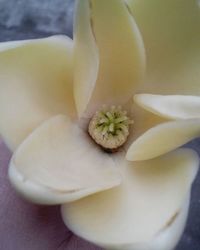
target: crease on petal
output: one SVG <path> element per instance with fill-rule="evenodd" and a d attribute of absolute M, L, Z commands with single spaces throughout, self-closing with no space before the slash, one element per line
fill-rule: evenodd
<path fill-rule="evenodd" d="M 177 95 L 163 95 L 143 94 L 138 94 L 134 96 L 134 101 L 141 107 L 157 115 L 170 119 L 185 119 L 200 118 L 200 98 L 199 96 Z"/>
<path fill-rule="evenodd" d="M 96 147 L 85 132 L 80 129 L 77 125 L 70 121 L 70 119 L 63 115 L 58 115 L 45 122 L 32 133 L 18 148 L 12 157 L 9 169 L 9 176 L 11 182 L 17 191 L 30 200 L 37 203 L 46 204 L 55 204 L 73 201 L 94 193 L 114 187 L 120 184 L 121 178 L 119 173 L 111 157 Z"/>
<path fill-rule="evenodd" d="M 75 97 L 76 101 L 79 105 L 78 110 L 81 110 L 80 115 L 87 108 L 84 115 L 88 116 L 104 104 L 122 104 L 126 103 L 133 93 L 136 86 L 143 80 L 145 68 L 145 53 L 142 38 L 138 28 L 125 2 L 120 0 L 100 1 L 93 0 L 89 1 L 79 1 L 77 18 L 79 21 L 75 27 L 75 54 L 77 54 L 77 63 L 80 67 L 75 68 L 78 79 L 75 82 Z M 97 63 L 97 52 L 99 61 Z M 80 46 L 76 48 L 76 43 Z M 84 51 L 81 50 L 84 45 Z M 91 79 L 91 71 L 93 76 Z M 87 102 L 83 101 L 84 98 Z M 89 98 L 90 102 L 88 103 Z"/>
<path fill-rule="evenodd" d="M 129 148 L 126 155 L 126 159 L 130 161 L 135 161 L 146 160 L 151 159 L 169 152 L 183 145 L 193 139 L 200 136 L 200 119 L 190 119 L 186 120 L 171 121 L 160 124 L 148 130 L 134 141 Z"/>
<path fill-rule="evenodd" d="M 190 195 L 189 193 L 185 200 L 181 209 L 171 217 L 170 222 L 173 220 L 167 227 L 164 226 L 159 232 L 156 236 L 154 240 L 150 244 L 150 248 L 151 246 L 153 250 L 170 249 L 174 249 L 179 241 L 183 233 L 186 224 L 187 218 L 190 202 Z"/>
<path fill-rule="evenodd" d="M 54 36 L 48 38 L 24 41 L 6 42 L 0 44 L 0 133 L 8 146 L 12 151 L 40 124 L 47 119 L 59 113 L 66 113 L 72 117 L 76 117 L 76 113 L 73 96 L 73 86 L 72 46 L 72 40 L 64 36 Z"/>
<path fill-rule="evenodd" d="M 133 162 L 128 162 L 120 158 L 119 163 L 123 178 L 122 184 L 118 187 L 83 199 L 73 203 L 62 205 L 62 216 L 65 223 L 73 232 L 87 240 L 104 247 L 108 249 L 129 249 L 128 247 L 133 246 L 137 249 L 156 249 L 160 250 L 159 245 L 163 247 L 171 243 L 176 244 L 179 238 L 184 226 L 188 208 L 188 194 L 190 191 L 192 183 L 198 171 L 199 159 L 195 151 L 188 149 L 180 149 L 173 152 L 149 161 Z M 179 222 L 179 229 L 173 229 L 173 225 L 176 220 L 167 228 L 170 230 L 165 233 L 161 232 L 174 215 L 179 210 L 181 214 L 184 209 L 184 214 Z"/>
<path fill-rule="evenodd" d="M 95 36 L 92 25 L 92 21 L 90 1 L 86 0 L 85 1 L 79 0 L 76 5 L 75 21 L 74 28 L 74 73 L 75 71 L 74 78 L 74 96 L 79 117 L 83 114 L 88 104 L 92 94 L 96 82 L 99 66 L 99 60 L 98 49 L 96 45 Z"/>

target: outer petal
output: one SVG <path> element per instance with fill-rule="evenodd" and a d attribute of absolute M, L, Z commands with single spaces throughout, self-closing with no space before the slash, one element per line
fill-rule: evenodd
<path fill-rule="evenodd" d="M 173 95 L 165 96 L 161 95 L 143 94 L 138 94 L 134 96 L 134 100 L 138 105 L 147 110 L 155 114 L 166 118 L 173 119 L 185 119 L 196 118 L 200 118 L 200 97 L 196 96 Z"/>
<path fill-rule="evenodd" d="M 93 143 L 88 137 L 78 126 L 73 124 L 63 114 L 50 119 L 34 131 L 19 147 L 15 153 L 11 161 L 9 171 L 9 176 L 12 184 L 19 192 L 27 198 L 37 203 L 46 204 L 54 204 L 72 201 L 79 199 L 90 194 L 114 187 L 120 184 L 120 176 L 110 156 L 100 150 Z"/>
<path fill-rule="evenodd" d="M 165 1 L 155 0 L 127 0 L 140 30 L 144 41 L 147 59 L 147 76 L 144 87 L 140 86 L 139 91 L 151 93 L 166 94 L 187 94 L 196 95 L 200 94 L 199 81 L 200 83 L 200 72 L 199 68 L 200 62 L 200 9 L 198 0 L 169 0 Z"/>
<path fill-rule="evenodd" d="M 122 184 L 117 188 L 101 193 L 89 197 L 73 203 L 62 206 L 62 213 L 64 221 L 69 228 L 78 235 L 101 246 L 109 249 L 162 250 L 171 250 L 178 240 L 183 228 L 186 214 L 178 216 L 182 207 L 198 168 L 198 155 L 193 151 L 185 149 L 181 149 L 159 158 L 150 161 L 134 163 L 125 162 L 122 170 L 124 178 Z M 182 226 L 172 226 L 175 220 L 182 220 L 177 223 Z"/>
<path fill-rule="evenodd" d="M 89 102 L 92 94 L 90 109 L 96 109 L 96 106 L 111 103 L 124 103 L 130 98 L 136 85 L 140 82 L 144 74 L 145 62 L 145 56 L 143 44 L 138 28 L 124 1 L 120 0 L 84 0 L 86 1 L 79 0 L 78 2 L 75 26 L 75 83 L 74 88 L 75 99 L 79 115 L 81 116 L 85 110 Z M 93 89 L 94 91 L 92 96 Z"/>
<path fill-rule="evenodd" d="M 60 36 L 56 36 L 48 38 L 35 40 L 10 42 L 0 44 L 0 132 L 10 149 L 13 150 L 21 143 L 30 132 L 42 122 L 52 116 L 61 112 L 75 116 L 75 111 L 72 90 L 72 41 L 68 37 Z"/>
<path fill-rule="evenodd" d="M 160 124 L 150 129 L 143 134 L 133 142 L 131 146 L 130 146 L 126 155 L 126 159 L 130 161 L 148 160 L 169 152 L 179 147 L 193 139 L 200 136 L 200 119 L 189 119 L 187 120 L 172 121 Z"/>

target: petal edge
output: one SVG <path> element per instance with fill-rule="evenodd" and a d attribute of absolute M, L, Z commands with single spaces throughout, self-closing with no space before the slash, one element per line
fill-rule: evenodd
<path fill-rule="evenodd" d="M 78 126 L 74 124 L 64 115 L 59 115 L 48 120 L 39 127 L 18 147 L 11 160 L 9 168 L 9 177 L 11 182 L 18 192 L 28 199 L 40 204 L 56 204 L 66 202 L 70 202 L 100 191 L 114 187 L 120 184 L 121 178 L 111 158 L 94 146 L 87 136 Z"/>

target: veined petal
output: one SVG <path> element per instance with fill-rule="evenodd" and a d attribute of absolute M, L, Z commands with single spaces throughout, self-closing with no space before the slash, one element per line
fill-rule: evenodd
<path fill-rule="evenodd" d="M 195 96 L 173 95 L 166 96 L 162 95 L 142 94 L 138 94 L 134 96 L 134 100 L 138 105 L 147 110 L 155 114 L 166 118 L 173 119 L 185 119 L 200 118 L 200 98 L 199 96 Z"/>
<path fill-rule="evenodd" d="M 200 24 L 200 9 L 198 0 L 181 0 L 183 1 L 175 0 L 162 1 L 158 0 L 127 0 L 133 14 L 140 30 L 144 41 L 146 51 L 147 63 L 147 75 L 145 85 L 140 87 L 139 91 L 156 94 L 177 94 L 196 95 L 200 94 L 199 81 L 200 83 L 200 72 L 199 68 L 200 62 L 200 34 L 199 30 Z"/>
<path fill-rule="evenodd" d="M 181 120 L 166 122 L 158 125 L 148 130 L 143 134 L 136 139 L 129 148 L 126 155 L 126 159 L 130 161 L 135 161 L 146 160 L 151 159 L 169 152 L 179 147 L 193 139 L 200 136 L 200 119 L 189 119 L 187 120 Z"/>
<path fill-rule="evenodd" d="M 73 78 L 72 65 L 72 39 L 62 36 L 48 37 L 50 38 L 22 41 L 8 42 L 0 44 L 0 133 L 11 150 L 14 150 L 26 137 L 35 128 L 42 122 L 50 117 L 60 113 L 67 113 L 68 115 L 75 116 L 75 110 L 72 85 Z"/>
<path fill-rule="evenodd" d="M 90 102 L 89 109 L 95 110 L 99 105 L 115 103 L 123 103 L 127 102 L 136 86 L 143 78 L 145 66 L 145 54 L 142 39 L 139 30 L 124 1 L 120 0 L 89 0 L 79 0 L 78 2 L 75 26 L 75 83 L 74 94 L 79 116 L 81 116 Z"/>
<path fill-rule="evenodd" d="M 42 204 L 55 204 L 77 200 L 83 197 L 103 190 L 111 188 L 120 184 L 121 178 L 117 170 L 111 157 L 95 146 L 86 133 L 80 129 L 77 125 L 73 124 L 66 116 L 60 115 L 49 119 L 39 127 L 19 146 L 11 160 L 9 171 L 9 175 L 11 182 L 18 192 L 27 198 L 34 202 Z"/>
<path fill-rule="evenodd" d="M 190 190 L 191 184 L 197 172 L 199 160 L 197 155 L 194 151 L 186 149 L 180 149 L 171 153 L 153 160 L 138 162 L 129 162 L 122 160 L 121 164 L 123 177 L 122 184 L 117 188 L 91 196 L 70 204 L 66 204 L 62 206 L 62 214 L 65 224 L 75 233 L 83 238 L 108 249 L 126 249 L 171 250 L 178 240 L 183 229 L 186 214 L 183 216 L 181 226 L 173 230 L 173 224 L 178 219 L 177 215 L 182 213 L 180 209 L 184 206 L 185 200 Z M 165 235 L 165 229 L 169 230 Z"/>

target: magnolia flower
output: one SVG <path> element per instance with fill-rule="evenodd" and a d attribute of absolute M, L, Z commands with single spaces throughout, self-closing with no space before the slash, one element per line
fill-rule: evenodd
<path fill-rule="evenodd" d="M 175 246 L 182 232 L 187 215 L 191 184 L 195 177 L 198 167 L 198 158 L 196 153 L 189 149 L 176 149 L 200 134 L 199 119 L 200 98 L 192 95 L 198 92 L 199 71 L 197 69 L 199 54 L 194 49 L 199 49 L 199 7 L 195 1 L 182 1 L 180 10 L 178 1 L 168 1 L 164 2 L 136 0 L 132 1 L 112 0 L 79 0 L 77 4 L 75 19 L 74 40 L 63 36 L 58 36 L 35 40 L 0 43 L 0 132 L 9 148 L 14 152 L 9 168 L 9 177 L 12 184 L 21 195 L 38 204 L 62 204 L 62 214 L 64 222 L 75 233 L 83 238 L 108 249 L 169 250 Z M 188 25 L 188 16 L 191 20 Z M 147 70 L 144 69 L 147 61 Z"/>

